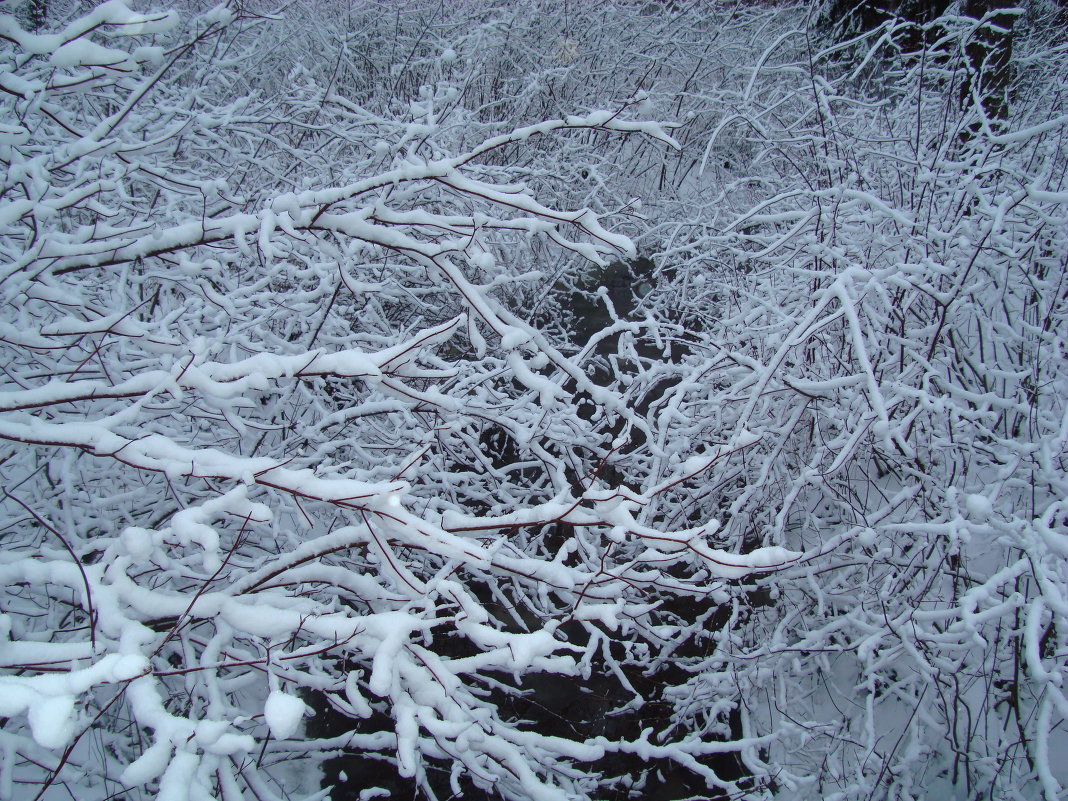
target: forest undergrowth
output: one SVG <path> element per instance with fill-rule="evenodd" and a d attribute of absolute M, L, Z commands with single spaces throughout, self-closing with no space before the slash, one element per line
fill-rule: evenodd
<path fill-rule="evenodd" d="M 864 800 L 1066 799 L 1068 612 L 1068 56 L 1066 11 L 1055 2 L 882 3 L 844 12 L 842 4 L 329 2 L 197 4 L 8 0 L 0 9 L 0 800 L 297 801 L 393 798 Z"/>

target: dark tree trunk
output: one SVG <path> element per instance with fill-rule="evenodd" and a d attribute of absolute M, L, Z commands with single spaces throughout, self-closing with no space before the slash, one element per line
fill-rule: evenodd
<path fill-rule="evenodd" d="M 962 87 L 962 101 L 966 104 L 976 102 L 993 127 L 999 127 L 1007 121 L 1012 88 L 1012 68 L 1011 64 L 1013 27 L 1018 16 L 996 0 L 965 0 L 963 11 L 965 15 L 984 21 L 977 29 L 965 47 L 968 75 Z"/>
<path fill-rule="evenodd" d="M 830 24 L 846 35 L 871 31 L 890 19 L 898 19 L 921 25 L 932 21 L 944 12 L 950 3 L 946 0 L 860 0 L 832 0 L 826 11 L 826 18 Z"/>
<path fill-rule="evenodd" d="M 894 34 L 893 49 L 884 50 L 881 62 L 872 62 L 871 69 L 877 74 L 882 70 L 909 64 L 923 57 L 924 52 L 937 38 L 937 27 L 930 24 L 939 18 L 950 5 L 949 0 L 852 0 L 831 0 L 824 8 L 821 24 L 826 34 L 838 42 L 844 42 L 854 37 L 873 32 L 889 21 L 894 21 Z M 840 57 L 847 63 L 855 59 L 857 54 L 846 51 Z"/>

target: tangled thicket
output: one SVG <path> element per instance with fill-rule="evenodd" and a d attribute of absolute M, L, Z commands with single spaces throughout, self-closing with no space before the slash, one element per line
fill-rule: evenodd
<path fill-rule="evenodd" d="M 0 798 L 317 799 L 331 785 L 337 800 L 416 790 L 429 798 L 1065 799 L 1065 664 L 1068 653 L 1068 192 L 1065 188 L 1068 66 L 1062 10 L 1041 1 L 975 18 L 976 2 L 911 21 L 893 15 L 859 30 L 795 7 L 622 2 L 594 6 L 301 2 L 276 15 L 237 4 L 163 12 L 34 0 L 0 14 L 0 290 L 0 476 L 3 480 L 0 578 Z"/>

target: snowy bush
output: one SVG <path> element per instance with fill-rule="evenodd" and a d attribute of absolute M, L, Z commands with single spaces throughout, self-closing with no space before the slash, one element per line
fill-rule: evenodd
<path fill-rule="evenodd" d="M 853 58 L 842 63 L 840 44 L 815 49 L 800 28 L 769 47 L 749 81 L 708 139 L 706 155 L 736 131 L 761 169 L 758 202 L 751 198 L 756 177 L 729 184 L 709 204 L 717 213 L 689 229 L 662 223 L 677 278 L 649 298 L 702 323 L 662 332 L 690 350 L 677 384 L 655 403 L 650 424 L 665 447 L 752 435 L 745 460 L 713 470 L 706 480 L 661 497 L 666 526 L 685 525 L 689 516 L 719 516 L 721 545 L 742 550 L 771 543 L 807 553 L 800 565 L 753 584 L 765 592 L 759 608 L 736 610 L 728 646 L 687 666 L 693 677 L 674 691 L 681 698 L 721 698 L 736 692 L 755 732 L 800 729 L 771 745 L 764 758 L 790 798 L 1062 798 L 1068 775 L 1053 753 L 1064 753 L 1066 700 L 1061 686 L 1065 654 L 1068 401 L 1066 374 L 1068 211 L 1063 90 L 1064 67 L 1036 7 L 1016 24 L 1016 98 L 1008 121 L 989 119 L 967 49 L 983 28 L 975 19 L 946 16 L 926 26 L 923 51 L 900 50 L 912 26 L 892 20 L 849 44 Z M 700 727 L 699 705 L 688 700 L 686 726 Z M 869 81 L 862 76 L 871 63 L 890 65 Z"/>
<path fill-rule="evenodd" d="M 498 709 L 531 672 L 587 677 L 616 632 L 638 642 L 650 625 L 648 588 L 683 596 L 716 592 L 724 578 L 780 566 L 796 557 L 777 546 L 737 556 L 707 543 L 715 523 L 669 531 L 640 524 L 633 516 L 660 488 L 628 489 L 577 478 L 572 443 L 591 439 L 568 399 L 582 389 L 617 416 L 635 418 L 615 389 L 602 387 L 508 306 L 511 287 L 539 280 L 510 257 L 539 240 L 598 264 L 635 250 L 590 210 L 543 206 L 495 153 L 562 131 L 646 136 L 669 148 L 678 146 L 662 126 L 637 120 L 628 105 L 538 122 L 470 143 L 438 118 L 456 99 L 455 87 L 426 85 L 400 114 L 378 113 L 323 88 L 298 64 L 280 77 L 258 71 L 259 19 L 221 8 L 182 23 L 175 14 L 137 14 L 112 1 L 50 33 L 31 34 L 4 15 L 8 185 L 4 205 L 3 420 L 6 529 L 3 556 L 3 773 L 7 784 L 64 785 L 86 799 L 146 786 L 162 798 L 273 797 L 272 782 L 298 781 L 291 760 L 367 751 L 432 793 L 429 769 L 445 767 L 455 792 L 473 783 L 509 798 L 576 798 L 596 790 L 597 777 L 569 766 L 617 750 L 669 746 L 547 736 Z M 353 719 L 351 731 L 332 739 L 301 737 L 302 693 Z M 526 461 L 495 465 L 483 446 L 487 432 L 503 432 Z M 721 746 L 685 740 L 675 758 L 689 761 Z M 688 566 L 677 578 L 663 564 Z"/>
<path fill-rule="evenodd" d="M 336 783 L 335 801 L 398 792 L 474 798 L 1063 798 L 1068 638 L 1068 424 L 1064 55 L 1052 10 L 1036 2 L 1012 24 L 1014 88 L 1007 112 L 983 93 L 1004 14 L 974 20 L 955 9 L 920 26 L 894 18 L 844 38 L 806 8 L 656 4 L 538 5 L 298 3 L 276 16 L 236 2 L 198 13 L 134 11 L 114 0 L 89 11 L 57 2 L 0 12 L 0 156 L 7 170 L 0 199 L 2 522 L 0 537 L 0 798 L 313 799 Z"/>

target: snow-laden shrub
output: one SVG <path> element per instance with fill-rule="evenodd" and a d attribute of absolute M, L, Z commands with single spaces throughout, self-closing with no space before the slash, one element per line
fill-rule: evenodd
<path fill-rule="evenodd" d="M 797 556 L 777 546 L 731 554 L 709 545 L 715 521 L 670 530 L 637 522 L 640 509 L 697 465 L 687 463 L 657 485 L 607 486 L 595 466 L 610 449 L 575 411 L 574 394 L 583 391 L 613 416 L 643 426 L 617 388 L 594 385 L 581 366 L 523 318 L 515 290 L 541 278 L 527 269 L 532 248 L 569 253 L 601 265 L 635 250 L 592 209 L 547 205 L 522 184 L 523 170 L 498 155 L 553 136 L 646 137 L 665 150 L 679 147 L 664 126 L 638 120 L 631 101 L 473 136 L 456 87 L 443 80 L 422 85 L 404 104 L 363 104 L 300 63 L 271 69 L 272 21 L 224 6 L 185 20 L 175 13 L 143 14 L 111 1 L 33 34 L 0 14 L 4 123 L 0 153 L 7 170 L 0 212 L 3 481 L 0 797 L 26 790 L 52 797 L 269 798 L 317 790 L 315 765 L 343 753 L 368 754 L 430 793 L 476 786 L 508 798 L 570 799 L 597 796 L 599 773 L 576 766 L 619 752 L 674 760 L 731 791 L 702 758 L 764 741 L 712 742 L 686 736 L 619 738 L 547 735 L 509 707 L 532 674 L 558 674 L 573 683 L 602 672 L 628 683 L 616 660 L 640 660 L 670 636 L 653 613 L 660 598 L 725 597 L 726 579 L 784 566 Z M 339 737 L 301 736 L 306 704 L 327 706 L 352 722 Z M 491 432 L 505 432 L 518 462 L 497 459 L 483 447 Z"/>
<path fill-rule="evenodd" d="M 316 798 L 321 764 L 339 799 L 386 792 L 524 798 L 1063 798 L 1066 634 L 1066 316 L 1065 59 L 1052 6 L 1036 1 L 1013 22 L 1010 104 L 985 102 L 982 53 L 1002 16 L 899 20 L 833 42 L 810 8 L 672 3 L 319 3 L 291 4 L 281 19 L 221 8 L 199 16 L 141 15 L 109 2 L 84 18 L 53 2 L 45 28 L 2 16 L 4 194 L 0 196 L 3 526 L 0 530 L 0 799 L 32 787 L 44 797 Z M 638 250 L 655 262 L 656 286 L 631 297 L 605 277 Z"/>
<path fill-rule="evenodd" d="M 706 211 L 688 229 L 666 220 L 659 229 L 674 276 L 644 302 L 654 317 L 688 316 L 687 326 L 660 325 L 658 336 L 689 351 L 681 367 L 649 362 L 649 386 L 668 370 L 678 382 L 654 403 L 649 423 L 665 453 L 635 451 L 622 472 L 659 471 L 688 456 L 688 443 L 749 438 L 745 459 L 715 467 L 645 508 L 643 520 L 671 527 L 713 515 L 720 519 L 719 547 L 744 549 L 770 543 L 821 556 L 753 585 L 753 605 L 739 603 L 719 648 L 686 664 L 691 678 L 675 689 L 683 727 L 701 730 L 701 703 L 736 694 L 755 733 L 797 727 L 798 738 L 777 740 L 764 754 L 786 798 L 1064 798 L 1067 701 L 1063 689 L 1068 614 L 1068 451 L 1068 205 L 1064 43 L 1036 7 L 1014 25 L 1015 91 L 1005 120 L 988 118 L 970 48 L 985 23 L 960 16 L 941 17 L 917 38 L 908 22 L 892 20 L 848 44 L 817 44 L 802 27 L 765 50 L 749 83 L 740 88 L 706 142 L 706 156 L 737 135 L 752 158 L 734 183 L 707 186 Z M 893 71 L 865 78 L 870 64 Z M 929 41 L 918 53 L 904 46 Z"/>

